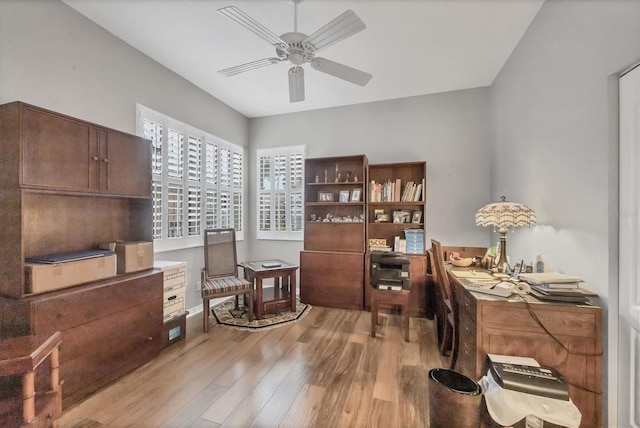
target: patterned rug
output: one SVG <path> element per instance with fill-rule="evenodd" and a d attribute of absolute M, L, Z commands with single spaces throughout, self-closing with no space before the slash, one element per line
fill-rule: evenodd
<path fill-rule="evenodd" d="M 233 298 L 219 304 L 212 308 L 212 313 L 217 323 L 231 328 L 248 331 L 259 331 L 274 328 L 295 322 L 305 316 L 310 310 L 312 306 L 302 303 L 297 299 L 296 312 L 292 312 L 289 310 L 284 310 L 279 312 L 265 313 L 262 320 L 255 319 L 251 322 L 248 321 L 247 312 L 245 308 L 241 304 L 237 311 L 234 309 L 235 305 L 235 300 Z"/>

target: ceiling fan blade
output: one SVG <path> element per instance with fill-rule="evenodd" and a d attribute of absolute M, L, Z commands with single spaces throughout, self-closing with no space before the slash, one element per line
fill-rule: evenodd
<path fill-rule="evenodd" d="M 351 10 L 347 10 L 336 18 L 306 38 L 303 42 L 311 45 L 317 51 L 325 48 L 337 42 L 347 38 L 365 29 L 367 25 Z"/>
<path fill-rule="evenodd" d="M 281 60 L 277 58 L 266 58 L 255 61 L 239 65 L 218 71 L 221 74 L 226 77 L 236 75 L 248 71 L 267 66 L 281 62 Z"/>
<path fill-rule="evenodd" d="M 316 57 L 311 62 L 311 67 L 317 70 L 342 79 L 361 86 L 365 86 L 373 76 L 370 74 L 342 64 L 324 58 Z"/>
<path fill-rule="evenodd" d="M 304 101 L 305 97 L 304 82 L 304 68 L 297 66 L 293 66 L 289 71 L 289 89 L 290 103 Z"/>
<path fill-rule="evenodd" d="M 283 50 L 287 48 L 287 43 L 271 31 L 242 11 L 234 6 L 229 6 L 218 9 L 218 12 L 222 14 L 251 31 L 274 46 Z"/>

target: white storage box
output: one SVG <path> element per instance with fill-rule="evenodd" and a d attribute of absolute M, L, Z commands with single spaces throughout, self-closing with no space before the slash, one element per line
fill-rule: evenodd
<path fill-rule="evenodd" d="M 154 268 L 159 269 L 163 272 L 164 284 L 164 300 L 163 317 L 165 322 L 178 315 L 182 314 L 186 311 L 185 302 L 187 275 L 187 262 L 165 261 L 158 260 L 154 262 Z"/>

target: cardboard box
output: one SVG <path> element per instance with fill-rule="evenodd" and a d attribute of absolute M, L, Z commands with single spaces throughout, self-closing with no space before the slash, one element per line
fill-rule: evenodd
<path fill-rule="evenodd" d="M 53 264 L 35 263 L 25 263 L 25 282 L 27 293 L 41 293 L 94 281 L 114 276 L 116 275 L 116 255 L 108 255 L 104 256 Z"/>
<path fill-rule="evenodd" d="M 153 268 L 153 242 L 146 242 L 120 241 L 116 243 L 117 269 L 118 274 L 130 273 Z"/>

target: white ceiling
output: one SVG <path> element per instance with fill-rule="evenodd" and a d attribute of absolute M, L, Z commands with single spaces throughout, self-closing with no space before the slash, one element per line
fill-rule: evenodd
<path fill-rule="evenodd" d="M 275 49 L 264 40 L 217 12 L 218 8 L 234 5 L 278 35 L 294 30 L 294 4 L 289 0 L 229 1 L 207 0 L 62 0 L 67 4 L 116 36 L 246 116 L 255 117 L 421 95 L 491 85 L 545 0 L 380 0 L 369 1 L 303 0 L 297 7 L 298 32 L 310 34 L 350 8 L 368 25 L 366 29 L 321 51 L 319 55 L 372 74 L 373 78 L 364 88 L 315 70 L 304 64 L 306 101 L 290 104 L 288 93 L 288 70 L 292 64 L 285 62 L 225 78 L 216 71 L 256 60 L 275 56 Z"/>

